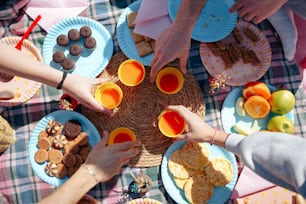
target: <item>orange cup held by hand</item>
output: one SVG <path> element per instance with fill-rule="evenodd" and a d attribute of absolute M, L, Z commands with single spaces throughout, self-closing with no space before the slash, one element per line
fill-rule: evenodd
<path fill-rule="evenodd" d="M 121 89 L 117 84 L 110 82 L 105 82 L 107 83 L 103 83 L 97 87 L 97 88 L 94 95 L 96 100 L 100 103 L 106 108 L 109 109 L 113 109 L 120 105 L 121 102 L 123 97 L 123 93 Z"/>
<path fill-rule="evenodd" d="M 186 122 L 182 116 L 181 116 L 175 111 L 166 110 L 161 113 L 158 120 L 158 126 L 162 134 L 168 137 L 174 138 L 178 136 L 183 133 L 186 127 Z"/>
<path fill-rule="evenodd" d="M 108 141 L 108 145 L 130 141 L 134 141 L 136 140 L 136 136 L 134 132 L 130 129 L 125 127 L 120 127 L 115 129 L 110 133 Z"/>

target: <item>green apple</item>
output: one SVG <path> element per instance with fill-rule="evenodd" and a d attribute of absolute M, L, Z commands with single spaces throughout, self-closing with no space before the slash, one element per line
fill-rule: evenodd
<path fill-rule="evenodd" d="M 282 132 L 286 133 L 293 134 L 294 132 L 295 131 L 293 122 L 287 117 L 283 115 L 278 115 L 280 116 L 275 116 L 271 118 L 268 122 L 267 127 L 268 130 L 273 131 Z"/>
<path fill-rule="evenodd" d="M 271 112 L 279 114 L 285 114 L 289 112 L 294 108 L 295 104 L 295 97 L 292 92 L 286 89 L 280 89 L 273 91 L 269 100 L 269 102 L 271 106 Z"/>

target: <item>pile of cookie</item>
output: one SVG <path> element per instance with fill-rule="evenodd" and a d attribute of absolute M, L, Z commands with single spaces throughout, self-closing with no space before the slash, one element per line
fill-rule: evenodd
<path fill-rule="evenodd" d="M 45 171 L 48 176 L 52 177 L 56 177 L 60 179 L 66 176 L 72 176 L 82 164 L 83 164 L 91 150 L 91 147 L 88 141 L 88 135 L 86 132 L 82 132 L 82 128 L 81 123 L 77 120 L 68 120 L 64 125 L 54 120 L 50 120 L 47 124 L 46 128 L 39 133 L 37 145 L 38 150 L 35 152 L 34 159 L 37 163 L 41 164 L 45 164 Z"/>
<path fill-rule="evenodd" d="M 234 173 L 233 168 L 231 164 L 226 158 L 222 157 L 216 157 L 210 160 L 209 157 L 210 151 L 206 143 L 200 143 L 189 141 L 184 144 L 182 148 L 174 151 L 171 155 L 168 162 L 168 169 L 173 176 L 174 181 L 178 188 L 183 189 L 185 197 L 190 203 L 199 204 L 207 203 L 213 194 L 214 190 L 214 186 L 222 187 L 230 183 L 233 177 Z"/>
<path fill-rule="evenodd" d="M 138 54 L 142 57 L 154 52 L 155 46 L 155 40 L 149 37 L 135 33 L 134 31 L 135 25 L 135 20 L 138 12 L 131 12 L 127 14 L 127 21 L 128 27 L 130 30 L 131 35 L 136 46 Z"/>
<path fill-rule="evenodd" d="M 206 43 L 209 48 L 215 56 L 221 57 L 224 63 L 226 68 L 230 68 L 231 67 L 242 58 L 244 64 L 250 63 L 255 66 L 257 66 L 261 64 L 260 60 L 254 51 L 254 50 L 248 48 L 242 45 L 242 43 L 244 39 L 240 33 L 239 29 L 235 27 L 232 32 L 231 34 L 236 42 L 230 42 L 227 44 L 223 43 L 223 41 L 218 41 L 210 43 Z M 249 28 L 247 27 L 243 29 L 243 32 L 247 38 L 251 40 L 251 42 L 257 42 L 261 39 Z"/>
<path fill-rule="evenodd" d="M 96 41 L 94 37 L 92 37 L 92 29 L 88 26 L 81 26 L 80 30 L 73 28 L 69 30 L 67 35 L 61 33 L 58 37 L 57 35 L 56 41 L 57 45 L 64 47 L 67 47 L 70 43 L 71 42 L 76 42 L 69 46 L 69 54 L 73 57 L 79 57 L 81 54 L 83 50 L 81 44 L 77 43 L 81 38 L 85 39 L 83 44 L 85 49 L 93 50 L 96 46 Z M 63 51 L 58 50 L 53 53 L 53 54 L 52 58 L 55 63 L 61 64 L 64 70 L 69 71 L 73 70 L 75 66 L 75 62 L 72 58 L 68 57 L 66 57 Z"/>

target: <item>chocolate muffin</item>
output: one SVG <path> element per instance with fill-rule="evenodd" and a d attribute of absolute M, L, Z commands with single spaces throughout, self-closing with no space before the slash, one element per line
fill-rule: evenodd
<path fill-rule="evenodd" d="M 85 48 L 90 49 L 94 49 L 96 46 L 96 42 L 95 38 L 91 37 L 87 37 L 89 38 L 85 38 L 84 43 Z"/>
<path fill-rule="evenodd" d="M 82 50 L 81 46 L 78 44 L 75 44 L 71 45 L 69 49 L 69 53 L 74 56 L 79 56 L 81 54 Z"/>
<path fill-rule="evenodd" d="M 69 71 L 74 69 L 75 67 L 75 63 L 72 59 L 66 58 L 65 59 L 63 63 L 62 62 L 63 69 Z"/>
<path fill-rule="evenodd" d="M 61 46 L 67 46 L 69 44 L 69 40 L 67 36 L 63 34 L 62 34 L 58 36 L 56 40 L 57 44 Z"/>
<path fill-rule="evenodd" d="M 64 133 L 66 137 L 70 138 L 74 138 L 78 136 L 81 132 L 82 129 L 81 124 L 78 120 L 70 120 L 66 122 L 64 126 Z"/>
<path fill-rule="evenodd" d="M 65 56 L 64 52 L 60 51 L 56 51 L 56 53 L 55 51 L 52 58 L 54 62 L 59 63 L 60 63 L 60 64 L 64 62 L 65 58 Z"/>
<path fill-rule="evenodd" d="M 73 41 L 76 41 L 80 39 L 80 34 L 78 30 L 76 29 L 70 29 L 68 32 L 68 38 Z"/>
<path fill-rule="evenodd" d="M 91 36 L 92 32 L 91 28 L 88 26 L 82 26 L 80 29 L 80 35 L 85 38 L 87 38 Z"/>

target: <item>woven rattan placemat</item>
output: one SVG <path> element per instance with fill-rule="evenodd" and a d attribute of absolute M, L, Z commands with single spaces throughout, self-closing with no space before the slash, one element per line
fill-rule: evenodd
<path fill-rule="evenodd" d="M 110 131 L 118 127 L 127 127 L 134 131 L 137 137 L 142 142 L 141 153 L 130 161 L 129 166 L 142 167 L 148 167 L 157 166 L 161 164 L 162 157 L 168 147 L 172 144 L 173 140 L 162 135 L 157 126 L 157 119 L 160 113 L 169 105 L 183 105 L 191 109 L 191 111 L 196 113 L 202 118 L 204 118 L 205 112 L 205 103 L 198 83 L 194 78 L 192 74 L 188 73 L 184 75 L 185 82 L 183 88 L 179 93 L 172 95 L 167 95 L 160 92 L 157 88 L 155 84 L 150 82 L 149 79 L 150 68 L 146 66 L 146 76 L 143 82 L 139 85 L 135 87 L 127 87 L 120 82 L 117 73 L 118 67 L 123 61 L 127 59 L 125 55 L 120 52 L 113 56 L 108 66 L 103 71 L 99 77 L 108 77 L 122 88 L 123 94 L 123 100 L 119 107 L 114 110 L 112 115 L 108 116 L 104 114 L 95 112 L 85 107 L 82 108 L 83 114 L 95 125 L 102 136 L 103 129 Z"/>

